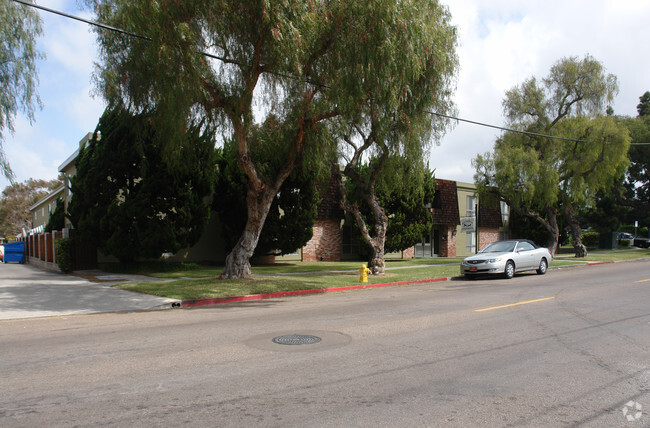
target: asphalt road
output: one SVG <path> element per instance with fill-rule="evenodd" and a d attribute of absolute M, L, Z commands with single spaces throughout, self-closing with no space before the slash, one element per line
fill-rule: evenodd
<path fill-rule="evenodd" d="M 191 310 L 74 316 L 0 321 L 0 427 L 25 426 L 351 426 L 395 427 L 412 426 L 537 426 L 649 427 L 650 423 L 650 261 L 643 261 L 552 271 L 542 277 L 534 274 L 519 275 L 513 279 L 465 280 L 262 301 Z M 271 339 L 294 334 L 321 338 L 318 343 L 301 345 L 276 344 Z"/>

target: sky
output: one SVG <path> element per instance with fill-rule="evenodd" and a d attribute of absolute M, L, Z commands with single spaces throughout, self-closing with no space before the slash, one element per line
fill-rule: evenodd
<path fill-rule="evenodd" d="M 505 92 L 532 76 L 544 78 L 554 63 L 565 57 L 590 55 L 602 63 L 608 72 L 617 76 L 620 89 L 613 106 L 616 114 L 636 117 L 636 107 L 642 94 L 650 89 L 650 31 L 647 24 L 650 19 L 650 0 L 441 0 L 448 6 L 459 35 L 458 53 L 460 62 L 455 99 L 458 117 L 499 126 L 503 125 L 502 102 Z M 94 35 L 86 24 L 45 12 L 39 12 L 43 22 L 43 35 L 37 43 L 47 58 L 39 63 L 39 92 L 44 108 L 37 112 L 34 123 L 20 115 L 15 119 L 16 131 L 13 136 L 7 132 L 3 147 L 19 183 L 29 178 L 53 180 L 58 174 L 58 166 L 72 154 L 85 134 L 93 131 L 105 107 L 103 100 L 93 94 L 92 74 L 97 57 L 97 48 Z M 429 163 L 438 178 L 473 183 L 472 159 L 477 155 L 492 151 L 495 139 L 501 134 L 498 130 L 459 122 L 431 148 Z M 89 19 L 91 15 L 77 6 L 78 0 L 37 0 L 37 4 Z M 0 190 L 10 183 L 0 176 Z"/>

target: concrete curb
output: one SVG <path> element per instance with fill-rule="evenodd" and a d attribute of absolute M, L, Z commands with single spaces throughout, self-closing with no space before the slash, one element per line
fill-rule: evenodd
<path fill-rule="evenodd" d="M 420 280 L 394 282 L 388 283 L 370 284 L 366 284 L 351 286 L 303 290 L 299 290 L 259 294 L 229 297 L 201 299 L 184 300 L 180 302 L 180 307 L 187 308 L 212 305 L 216 305 L 239 302 L 262 300 L 276 298 L 320 294 L 335 292 L 364 289 L 385 287 L 412 284 L 416 284 L 447 281 L 449 278 L 446 277 L 442 278 L 436 278 Z"/>

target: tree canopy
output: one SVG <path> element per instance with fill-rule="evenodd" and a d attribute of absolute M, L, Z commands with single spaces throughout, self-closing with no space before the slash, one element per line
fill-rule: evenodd
<path fill-rule="evenodd" d="M 4 175 L 13 183 L 14 176 L 9 163 L 5 155 L 2 144 L 6 135 L 4 131 L 8 129 L 10 133 L 14 133 L 14 119 L 19 112 L 25 113 L 31 123 L 34 119 L 35 107 L 40 106 L 40 100 L 36 91 L 38 82 L 36 62 L 45 56 L 36 48 L 36 38 L 42 33 L 41 22 L 38 13 L 26 6 L 10 1 L 1 1 L 0 6 L 0 172 Z"/>
<path fill-rule="evenodd" d="M 385 210 L 376 194 L 376 185 L 385 171 L 387 162 L 392 158 L 404 157 L 415 165 L 427 154 L 432 142 L 446 130 L 446 123 L 429 112 L 450 113 L 453 109 L 452 97 L 458 63 L 456 52 L 457 36 L 447 9 L 434 0 L 398 5 L 399 14 L 389 9 L 362 16 L 358 27 L 360 51 L 346 58 L 347 69 L 353 73 L 348 79 L 362 78 L 358 86 L 354 110 L 331 119 L 331 133 L 338 143 L 340 155 L 332 170 L 338 178 L 343 208 L 354 217 L 364 240 L 371 251 L 369 267 L 373 274 L 384 273 L 385 241 L 389 222 Z M 356 188 L 356 201 L 346 201 L 342 175 Z M 389 33 L 390 37 L 370 37 L 366 40 L 366 28 L 377 29 L 378 14 L 383 20 L 380 34 Z M 365 217 L 361 211 L 369 211 L 373 214 Z M 343 170 L 339 169 L 338 162 L 343 162 Z"/>
<path fill-rule="evenodd" d="M 106 254 L 115 256 L 122 261 L 132 261 L 139 258 L 159 258 L 163 252 L 175 252 L 197 242 L 209 217 L 209 204 L 205 199 L 211 195 L 215 177 L 215 153 L 213 139 L 200 135 L 199 126 L 190 126 L 185 135 L 185 140 L 178 148 L 179 162 L 171 162 L 161 156 L 161 149 L 165 136 L 152 126 L 146 114 L 133 116 L 125 110 L 117 109 L 104 112 L 92 139 L 80 151 L 76 161 L 77 172 L 71 180 L 72 198 L 68 206 L 69 218 L 78 232 L 79 239 L 94 244 Z"/>
<path fill-rule="evenodd" d="M 499 196 L 515 209 L 543 224 L 549 232 L 548 246 L 553 252 L 558 244 L 559 233 L 557 218 L 559 212 L 563 213 L 572 231 L 577 255 L 582 256 L 587 253 L 580 240 L 580 227 L 575 215 L 578 209 L 592 202 L 597 191 L 609 191 L 615 179 L 627 168 L 627 152 L 630 140 L 627 130 L 612 117 L 603 116 L 606 108 L 618 89 L 615 76 L 606 73 L 602 63 L 587 55 L 583 60 L 574 57 L 562 59 L 552 67 L 548 76 L 541 81 L 531 78 L 507 92 L 503 104 L 508 127 L 523 131 L 552 135 L 566 140 L 548 138 L 511 132 L 505 134 L 497 140 L 493 154 L 479 155 L 473 162 L 477 171 L 475 177 L 481 192 L 497 190 Z"/>
<path fill-rule="evenodd" d="M 636 219 L 645 225 L 650 224 L 650 144 L 650 97 L 650 92 L 646 92 L 640 99 L 640 104 L 636 107 L 640 115 L 635 118 L 625 117 L 620 119 L 623 125 L 627 127 L 630 133 L 632 144 L 628 153 L 630 164 L 623 181 L 623 190 L 617 199 L 617 203 L 621 203 L 631 208 L 629 223 L 633 223 Z"/>
<path fill-rule="evenodd" d="M 303 161 L 309 147 L 332 140 L 320 138 L 326 125 L 334 135 L 347 135 L 345 128 L 354 123 L 364 130 L 370 117 L 376 122 L 374 133 L 384 139 L 407 127 L 422 133 L 421 122 L 410 115 L 419 106 L 448 106 L 454 67 L 456 38 L 446 9 L 435 0 L 382 0 L 370 2 L 295 0 L 281 0 L 271 3 L 265 0 L 201 0 L 142 2 L 126 0 L 89 0 L 101 21 L 144 37 L 130 37 L 104 30 L 98 30 L 102 61 L 97 73 L 98 88 L 112 104 L 123 104 L 136 111 L 155 110 L 159 126 L 168 130 L 172 144 L 181 135 L 187 121 L 198 116 L 205 118 L 236 144 L 238 165 L 248 179 L 246 196 L 247 222 L 240 238 L 227 258 L 221 278 L 236 278 L 250 275 L 250 262 L 272 202 L 292 170 Z M 281 167 L 270 172 L 257 162 L 253 127 L 267 121 L 272 114 L 282 135 L 272 147 Z M 345 120 L 324 124 L 326 120 L 339 117 Z M 333 125 L 344 132 L 331 131 Z"/>
<path fill-rule="evenodd" d="M 639 97 L 640 102 L 637 106 L 637 110 L 638 114 L 639 117 L 650 116 L 650 91 L 646 91 L 643 95 Z"/>

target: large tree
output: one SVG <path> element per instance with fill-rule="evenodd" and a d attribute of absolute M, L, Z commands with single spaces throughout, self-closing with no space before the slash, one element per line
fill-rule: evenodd
<path fill-rule="evenodd" d="M 627 130 L 612 117 L 603 116 L 606 108 L 613 98 L 618 89 L 615 76 L 606 73 L 602 64 L 589 55 L 581 60 L 574 57 L 562 59 L 552 67 L 548 76 L 540 81 L 533 77 L 508 91 L 503 103 L 508 127 L 522 131 L 556 136 L 564 139 L 554 139 L 536 135 L 508 132 L 497 140 L 493 154 L 479 155 L 473 162 L 476 169 L 475 179 L 481 192 L 497 191 L 500 197 L 513 208 L 543 224 L 549 234 L 547 245 L 552 252 L 557 248 L 559 236 L 558 215 L 563 215 L 572 232 L 574 249 L 578 257 L 586 256 L 586 249 L 580 240 L 581 228 L 575 216 L 579 209 L 592 202 L 598 191 L 609 190 L 615 179 L 626 169 L 629 138 Z"/>
<path fill-rule="evenodd" d="M 178 148 L 178 161 L 172 161 L 161 156 L 161 149 L 165 136 L 153 127 L 147 114 L 133 116 L 125 110 L 106 110 L 101 118 L 93 138 L 81 149 L 76 162 L 77 172 L 71 180 L 72 198 L 68 206 L 69 218 L 78 232 L 79 239 L 94 244 L 105 253 L 126 262 L 141 258 L 158 258 L 164 252 L 174 252 L 192 245 L 198 241 L 208 220 L 210 209 L 206 198 L 211 195 L 215 178 L 216 160 L 213 139 L 199 135 L 199 126 L 191 126 L 187 131 L 183 142 Z"/>
<path fill-rule="evenodd" d="M 2 143 L 5 137 L 4 131 L 8 129 L 10 133 L 14 132 L 14 119 L 19 112 L 23 112 L 32 123 L 34 119 L 35 107 L 40 106 L 40 101 L 36 89 L 38 82 L 36 67 L 37 60 L 43 58 L 43 54 L 36 48 L 36 39 L 42 32 L 40 19 L 38 13 L 26 6 L 8 0 L 0 2 L 0 172 L 13 183 L 14 176 L 4 152 Z"/>
<path fill-rule="evenodd" d="M 327 164 L 314 160 L 296 167 L 283 183 L 271 206 L 255 250 L 254 256 L 290 254 L 301 248 L 311 239 L 318 206 L 320 199 L 318 193 L 318 184 L 322 185 L 329 178 Z M 222 234 L 228 251 L 237 243 L 246 224 L 247 210 L 245 197 L 248 179 L 237 164 L 237 150 L 233 141 L 227 140 L 220 152 L 218 163 L 219 171 L 214 195 L 213 208 L 219 215 L 222 225 Z M 282 166 L 274 164 L 279 161 L 273 152 L 275 141 L 281 137 L 272 120 L 255 128 L 251 145 L 262 145 L 257 152 L 258 162 L 269 168 L 276 169 Z M 322 153 L 311 150 L 308 155 L 321 157 Z M 323 147 L 315 144 L 312 148 Z"/>
<path fill-rule="evenodd" d="M 271 3 L 265 0 L 200 0 L 141 2 L 126 0 L 91 1 L 101 21 L 143 36 L 133 37 L 98 29 L 103 62 L 97 74 L 100 89 L 112 103 L 122 102 L 134 109 L 150 109 L 154 106 L 170 136 L 181 133 L 187 119 L 199 115 L 218 125 L 236 142 L 239 168 L 247 175 L 247 222 L 240 238 L 227 257 L 222 279 L 250 276 L 250 258 L 253 254 L 270 207 L 286 178 L 302 160 L 308 147 L 321 140 L 309 135 L 320 131 L 326 119 L 339 116 L 352 117 L 369 98 L 368 86 L 377 83 L 384 93 L 375 93 L 382 99 L 410 96 L 408 81 L 422 77 L 417 64 L 428 57 L 444 57 L 448 40 L 433 39 L 427 44 L 399 44 L 404 33 L 431 33 L 439 23 L 437 2 L 433 0 L 383 0 L 371 2 L 300 0 L 280 0 Z M 275 143 L 274 152 L 283 165 L 278 170 L 267 172 L 257 163 L 255 150 L 251 145 L 254 126 L 265 122 L 270 113 L 275 116 L 284 136 Z M 392 58 L 381 53 L 383 49 L 400 54 Z"/>
<path fill-rule="evenodd" d="M 20 233 L 24 227 L 26 229 L 31 229 L 31 215 L 29 208 L 45 196 L 57 188 L 63 186 L 60 180 L 41 180 L 29 179 L 21 183 L 15 183 L 6 187 L 3 191 L 0 200 L 0 236 L 7 237 Z"/>
<path fill-rule="evenodd" d="M 359 39 L 354 54 L 346 59 L 351 79 L 361 77 L 357 91 L 357 99 L 351 110 L 332 119 L 332 133 L 339 143 L 340 161 L 345 164 L 341 170 L 336 162 L 331 169 L 338 179 L 342 197 L 341 207 L 354 217 L 365 242 L 371 250 L 369 268 L 373 274 L 382 274 L 384 270 L 384 258 L 388 219 L 385 210 L 376 194 L 376 185 L 391 158 L 402 156 L 414 165 L 424 158 L 430 145 L 446 128 L 446 123 L 429 112 L 449 114 L 453 108 L 452 97 L 458 63 L 456 53 L 457 37 L 447 8 L 435 1 L 420 1 L 398 8 L 398 12 L 380 9 L 370 15 L 361 16 L 353 29 Z M 345 197 L 342 175 L 356 188 L 357 202 L 348 201 Z M 364 218 L 359 202 L 373 214 Z M 384 36 L 386 30 L 390 36 Z"/>
<path fill-rule="evenodd" d="M 378 203 L 383 209 L 387 219 L 384 248 L 386 253 L 402 251 L 421 241 L 423 235 L 429 233 L 433 224 L 433 219 L 429 208 L 435 196 L 435 179 L 432 173 L 422 159 L 411 159 L 401 156 L 395 156 L 388 159 L 384 168 L 384 172 L 379 176 L 375 186 L 375 192 Z M 347 204 L 356 206 L 360 212 L 362 222 L 371 238 L 374 231 L 368 230 L 366 225 L 376 223 L 371 208 L 363 202 L 359 189 L 352 180 L 346 180 L 345 185 L 345 193 Z M 372 167 L 372 161 L 369 165 L 358 166 L 356 173 L 363 177 L 367 176 Z M 367 245 L 368 239 L 362 235 L 362 238 Z"/>
<path fill-rule="evenodd" d="M 622 185 L 614 189 L 618 203 L 631 208 L 631 218 L 626 219 L 631 223 L 636 219 L 645 225 L 650 224 L 650 144 L 650 97 L 650 91 L 640 97 L 640 102 L 637 108 L 639 114 L 637 118 L 624 117 L 619 120 L 629 129 L 632 143 L 628 153 L 630 165 L 624 177 L 621 181 Z"/>

